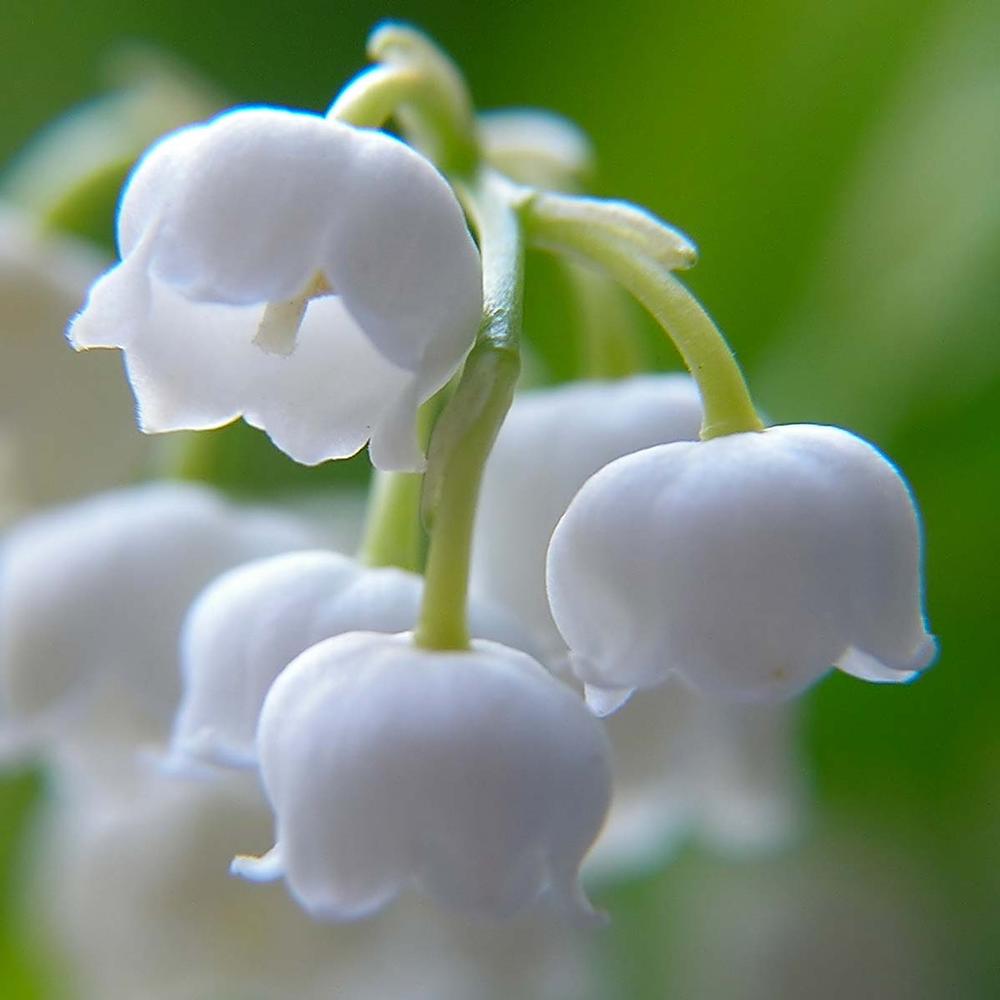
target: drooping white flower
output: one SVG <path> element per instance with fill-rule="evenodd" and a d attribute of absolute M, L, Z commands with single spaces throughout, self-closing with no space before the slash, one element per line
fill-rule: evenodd
<path fill-rule="evenodd" d="M 728 853 L 742 854 L 783 843 L 796 828 L 800 797 L 790 710 L 783 706 L 735 706 L 704 697 L 676 681 L 639 699 L 606 721 L 612 745 L 615 795 L 608 822 L 587 862 L 586 873 L 600 878 L 654 866 L 691 834 Z M 691 378 L 680 375 L 645 375 L 617 381 L 578 383 L 524 393 L 516 398 L 488 461 L 477 518 L 472 580 L 474 591 L 512 612 L 542 646 L 547 660 L 560 666 L 568 659 L 565 644 L 549 613 L 545 584 L 545 555 L 553 530 L 578 490 L 591 475 L 616 458 L 653 445 L 697 438 L 702 417 L 699 395 Z"/>
<path fill-rule="evenodd" d="M 691 443 L 677 443 L 648 449 L 615 461 L 587 481 L 557 526 L 548 553 L 548 589 L 553 616 L 571 650 L 575 673 L 592 688 L 593 701 L 611 708 L 634 689 L 653 687 L 675 674 L 701 691 L 733 699 L 776 699 L 800 693 L 834 665 L 862 679 L 885 682 L 909 680 L 932 661 L 937 647 L 925 627 L 922 603 L 919 526 L 913 500 L 897 470 L 872 446 L 842 429 L 812 425 L 789 425 Z"/>
<path fill-rule="evenodd" d="M 178 700 L 177 643 L 183 616 L 195 594 L 220 572 L 248 559 L 316 544 L 315 532 L 300 520 L 265 510 L 240 510 L 206 488 L 176 483 L 159 483 L 104 494 L 21 521 L 6 535 L 0 548 L 0 705 L 7 737 L 13 739 L 61 741 L 81 732 L 100 743 L 162 738 Z"/>
<path fill-rule="evenodd" d="M 390 633 L 413 629 L 418 618 L 424 580 L 416 574 L 392 568 L 369 569 L 351 558 L 327 551 L 313 550 L 274 556 L 234 568 L 215 581 L 198 597 L 187 617 L 181 640 L 181 662 L 184 688 L 172 739 L 174 755 L 234 766 L 253 766 L 256 762 L 255 736 L 261 708 L 271 684 L 284 668 L 301 653 L 322 640 L 347 632 L 362 631 Z M 475 600 L 470 607 L 471 634 L 527 650 L 528 640 L 506 617 Z"/>
<path fill-rule="evenodd" d="M 337 921 L 363 918 L 383 908 L 405 889 L 414 886 L 446 906 L 469 913 L 503 917 L 526 908 L 544 894 L 577 920 L 594 917 L 577 881 L 580 862 L 600 829 L 609 803 L 610 780 L 607 739 L 580 699 L 526 654 L 480 639 L 467 651 L 428 651 L 415 646 L 411 634 L 348 633 L 319 643 L 297 658 L 278 678 L 265 701 L 258 732 L 258 752 L 264 786 L 276 815 L 276 846 L 261 859 L 237 858 L 233 872 L 259 881 L 285 877 L 293 896 L 315 918 Z"/>
<path fill-rule="evenodd" d="M 144 156 L 126 188 L 117 223 L 122 262 L 96 284 L 69 334 L 77 348 L 120 347 L 124 352 L 144 431 L 215 428 L 242 416 L 296 460 L 309 464 L 353 454 L 371 438 L 373 461 L 381 468 L 417 468 L 421 462 L 414 431 L 416 406 L 448 381 L 470 347 L 479 324 L 482 294 L 479 257 L 452 191 L 432 165 L 402 143 L 382 133 L 350 127 L 315 115 L 271 108 L 245 108 L 171 134 Z"/>
<path fill-rule="evenodd" d="M 509 611 L 540 641 L 546 658 L 560 658 L 566 646 L 549 613 L 545 585 L 545 555 L 553 530 L 580 487 L 591 475 L 616 458 L 653 445 L 697 439 L 702 415 L 700 399 L 692 379 L 682 375 L 642 375 L 619 381 L 573 383 L 549 389 L 526 392 L 516 397 L 487 463 L 476 522 L 471 581 L 473 592 Z"/>
<path fill-rule="evenodd" d="M 62 335 L 68 318 L 83 304 L 87 289 L 105 264 L 103 258 L 84 244 L 66 238 L 40 234 L 32 220 L 10 207 L 0 205 L 0 433 L 7 451 L 3 491 L 13 512 L 118 485 L 134 479 L 149 448 L 134 426 L 133 406 L 116 360 L 106 356 L 76 357 Z"/>

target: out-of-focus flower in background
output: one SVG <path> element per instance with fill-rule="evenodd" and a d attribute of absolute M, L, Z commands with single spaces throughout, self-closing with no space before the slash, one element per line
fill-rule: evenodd
<path fill-rule="evenodd" d="M 4 353 L 0 372 L 0 430 L 9 452 L 2 488 L 11 511 L 28 509 L 132 481 L 148 459 L 148 443 L 135 427 L 132 404 L 118 360 L 108 357 L 77 358 L 62 334 L 69 319 L 82 305 L 88 288 L 104 267 L 103 254 L 82 241 L 42 231 L 36 219 L 9 205 L 0 205 L 0 348 Z"/>
<path fill-rule="evenodd" d="M 221 572 L 247 559 L 314 545 L 320 531 L 296 516 L 271 510 L 242 510 L 204 486 L 165 482 L 108 492 L 23 519 L 7 532 L 0 549 L 0 682 L 3 734 L 14 745 L 46 751 L 68 747 L 71 753 L 85 752 L 88 746 L 110 747 L 127 756 L 130 746 L 143 740 L 162 740 L 167 735 L 180 692 L 176 647 L 184 614 L 199 590 Z"/>

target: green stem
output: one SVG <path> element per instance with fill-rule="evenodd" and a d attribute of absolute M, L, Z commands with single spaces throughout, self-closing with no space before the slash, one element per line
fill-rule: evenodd
<path fill-rule="evenodd" d="M 411 98 L 421 85 L 419 72 L 412 67 L 376 65 L 365 70 L 348 83 L 335 99 L 327 113 L 327 117 L 355 127 L 380 128 L 393 115 L 397 107 L 404 101 Z"/>
<path fill-rule="evenodd" d="M 649 235 L 644 233 L 639 240 L 630 239 L 627 230 L 602 228 L 596 216 L 584 225 L 561 216 L 549 218 L 544 199 L 528 197 L 521 202 L 521 214 L 529 234 L 539 246 L 562 253 L 578 254 L 599 265 L 633 294 L 670 336 L 699 387 L 704 409 L 704 418 L 701 435 L 705 439 L 729 434 L 763 430 L 764 425 L 754 408 L 744 378 L 731 349 L 701 305 L 662 263 L 652 260 L 648 253 Z"/>
<path fill-rule="evenodd" d="M 214 470 L 218 461 L 220 430 L 204 431 L 187 431 L 162 436 L 162 442 L 153 451 L 154 461 L 149 471 L 149 478 L 170 478 L 196 482 L 212 482 Z"/>
<path fill-rule="evenodd" d="M 420 518 L 424 476 L 418 473 L 387 472 L 375 471 L 370 488 L 364 535 L 357 560 L 371 567 L 393 566 L 414 572 L 422 572 L 425 537 Z M 418 412 L 417 432 L 421 446 L 425 448 L 447 392 L 445 388 L 424 403 Z"/>
<path fill-rule="evenodd" d="M 423 476 L 417 473 L 383 472 L 375 471 L 370 489 L 364 537 L 358 556 L 359 561 L 371 567 L 396 567 L 413 572 L 420 572 L 423 541 L 419 515 Z"/>
<path fill-rule="evenodd" d="M 406 24 L 389 21 L 378 26 L 369 36 L 367 48 L 370 58 L 386 66 L 412 69 L 418 73 L 420 83 L 409 98 L 399 103 L 394 114 L 409 142 L 418 148 L 445 173 L 472 176 L 475 172 L 480 156 L 477 130 L 470 93 L 464 77 L 458 67 L 438 45 L 424 33 Z"/>
<path fill-rule="evenodd" d="M 431 526 L 423 601 L 415 636 L 416 644 L 429 649 L 466 649 L 469 645 L 467 606 L 469 569 L 476 507 L 485 463 L 511 403 L 520 367 L 518 350 L 523 298 L 523 238 L 508 186 L 494 174 L 482 172 L 474 184 L 460 191 L 478 236 L 483 263 L 484 321 L 455 391 L 436 426 L 431 440 L 425 489 L 425 515 Z"/>
<path fill-rule="evenodd" d="M 561 258 L 562 269 L 571 290 L 576 320 L 576 328 L 580 331 L 579 372 L 581 377 L 591 379 L 616 379 L 635 374 L 644 368 L 642 359 L 643 351 L 632 303 L 619 285 L 597 270 L 567 258 Z"/>
<path fill-rule="evenodd" d="M 479 160 L 478 134 L 467 86 L 456 66 L 429 38 L 413 28 L 391 22 L 378 27 L 369 38 L 368 52 L 376 64 L 360 73 L 337 95 L 326 116 L 357 127 L 379 128 L 390 118 L 396 118 L 410 144 L 418 148 L 445 173 L 472 176 Z"/>

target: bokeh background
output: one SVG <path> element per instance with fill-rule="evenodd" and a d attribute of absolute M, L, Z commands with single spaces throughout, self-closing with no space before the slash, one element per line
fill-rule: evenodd
<path fill-rule="evenodd" d="M 997 412 L 1000 402 L 1000 4 L 970 0 L 824 0 L 545 2 L 444 0 L 404 3 L 237 0 L 14 2 L 5 5 L 0 46 L 0 162 L 8 162 L 46 121 L 108 87 L 101 66 L 123 40 L 149 41 L 182 58 L 237 102 L 268 102 L 321 110 L 346 78 L 364 65 L 365 34 L 383 16 L 406 18 L 431 32 L 465 69 L 479 107 L 547 106 L 575 120 L 592 136 L 600 158 L 596 191 L 639 201 L 695 237 L 703 256 L 688 281 L 729 335 L 761 405 L 775 421 L 830 421 L 867 436 L 894 457 L 913 485 L 925 521 L 929 614 L 943 651 L 935 668 L 912 687 L 884 688 L 833 675 L 805 698 L 802 740 L 813 810 L 798 847 L 772 857 L 723 862 L 692 846 L 667 867 L 609 889 L 599 901 L 614 914 L 611 929 L 593 938 L 593 959 L 605 972 L 601 996 L 657 1000 L 667 997 L 1000 997 L 1000 684 L 996 640 L 1000 535 L 1000 473 Z M 28 769 L 0 778 L 0 997 L 46 997 L 18 903 L 18 879 L 43 778 Z M 546 259 L 530 261 L 527 328 L 551 379 L 574 375 L 563 289 Z M 213 474 L 231 488 L 252 491 L 298 482 L 278 457 L 249 465 L 236 457 Z M 649 351 L 662 368 L 677 362 L 649 329 Z M 85 222 L 94 236 L 107 241 L 112 219 L 108 211 Z M 237 432 L 227 454 L 260 447 L 251 432 Z"/>

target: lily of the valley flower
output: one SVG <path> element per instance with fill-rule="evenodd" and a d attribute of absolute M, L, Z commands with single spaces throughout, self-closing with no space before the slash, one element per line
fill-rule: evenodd
<path fill-rule="evenodd" d="M 646 695 L 606 721 L 613 752 L 615 795 L 608 823 L 586 864 L 586 872 L 596 878 L 657 865 L 690 834 L 727 853 L 741 854 L 782 844 L 796 828 L 799 799 L 792 720 L 786 706 L 727 706 L 674 681 Z M 563 667 L 568 659 L 565 643 L 550 615 L 545 589 L 545 554 L 554 528 L 577 492 L 590 476 L 613 460 L 643 448 L 672 441 L 696 441 L 703 415 L 695 382 L 683 375 L 648 375 L 614 381 L 584 382 L 523 393 L 515 399 L 487 465 L 477 520 L 472 581 L 475 592 L 515 615 L 541 645 L 547 661 Z"/>
<path fill-rule="evenodd" d="M 120 366 L 110 357 L 79 358 L 68 348 L 63 333 L 68 318 L 82 305 L 88 287 L 104 265 L 103 257 L 78 241 L 52 235 L 42 236 L 33 220 L 10 207 L 0 206 L 0 434 L 10 452 L 4 490 L 14 511 L 53 502 L 135 479 L 147 447 L 134 425 L 133 406 L 121 377 Z"/>
<path fill-rule="evenodd" d="M 524 909 L 545 893 L 572 917 L 585 922 L 594 916 L 577 882 L 580 863 L 602 825 L 611 793 L 607 739 L 580 699 L 527 655 L 495 643 L 477 640 L 470 651 L 431 651 L 414 646 L 412 634 L 349 633 L 317 644 L 295 660 L 278 678 L 265 701 L 258 732 L 258 751 L 264 786 L 276 815 L 277 844 L 263 859 L 237 858 L 233 872 L 259 881 L 285 877 L 293 896 L 316 918 L 335 921 L 359 919 L 379 910 L 414 885 L 442 904 L 461 911 L 502 918 Z"/>
<path fill-rule="evenodd" d="M 548 556 L 548 589 L 553 616 L 571 651 L 575 673 L 589 686 L 592 703 L 607 710 L 622 702 L 633 689 L 654 687 L 675 674 L 701 691 L 733 699 L 777 699 L 800 693 L 833 666 L 864 679 L 882 682 L 908 681 L 932 662 L 937 646 L 925 627 L 922 603 L 920 534 L 914 502 L 898 471 L 874 447 L 842 429 L 812 425 L 794 425 L 648 449 L 615 461 L 586 482 L 554 532 Z"/>
<path fill-rule="evenodd" d="M 69 334 L 76 347 L 123 348 L 144 431 L 215 428 L 242 416 L 296 460 L 309 464 L 353 454 L 370 439 L 373 462 L 381 468 L 417 468 L 421 462 L 414 429 L 416 407 L 449 380 L 471 346 L 479 323 L 482 297 L 479 258 L 452 190 L 433 166 L 402 143 L 382 133 L 350 127 L 315 115 L 270 108 L 247 108 L 174 133 L 153 147 L 136 169 L 124 193 L 117 225 L 122 262 L 99 280 Z"/>
<path fill-rule="evenodd" d="M 283 669 L 301 653 L 322 640 L 351 631 L 401 632 L 415 627 L 424 584 L 421 576 L 392 568 L 371 569 L 350 558 L 332 552 L 315 550 L 274 556 L 234 568 L 212 583 L 198 598 L 189 612 L 182 635 L 181 656 L 184 689 L 172 740 L 174 756 L 233 766 L 253 766 L 256 762 L 255 739 L 259 714 L 270 686 Z M 472 634 L 527 650 L 527 640 L 505 616 L 475 601 L 470 609 Z"/>
<path fill-rule="evenodd" d="M 219 573 L 245 560 L 315 544 L 315 532 L 298 519 L 268 511 L 240 510 L 205 488 L 164 482 L 105 494 L 22 521 L 7 534 L 0 548 L 0 697 L 5 735 L 14 740 L 60 742 L 80 735 L 104 743 L 163 738 L 178 700 L 177 640 L 184 614 L 195 594 Z"/>

